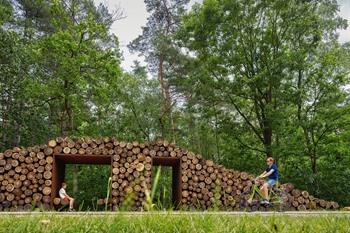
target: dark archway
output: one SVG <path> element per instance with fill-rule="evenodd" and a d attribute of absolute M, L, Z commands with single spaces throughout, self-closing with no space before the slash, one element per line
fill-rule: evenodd
<path fill-rule="evenodd" d="M 112 156 L 110 155 L 90 155 L 68 154 L 70 155 L 64 154 L 54 154 L 53 159 L 54 159 L 53 164 L 52 183 L 51 202 L 51 206 L 53 209 L 53 198 L 58 197 L 58 193 L 62 183 L 64 181 L 65 177 L 66 164 L 79 164 L 102 165 L 110 165 L 111 167 L 111 172 L 112 170 Z"/>
<path fill-rule="evenodd" d="M 172 201 L 174 205 L 175 209 L 176 208 L 181 204 L 182 181 L 181 176 L 181 159 L 177 158 L 169 157 L 153 157 L 152 161 L 152 165 L 155 166 L 168 166 L 172 167 Z"/>
<path fill-rule="evenodd" d="M 51 203 L 51 207 L 53 207 L 53 199 L 58 196 L 58 192 L 61 186 L 62 182 L 64 182 L 65 176 L 65 172 L 66 164 L 80 164 L 103 165 L 111 165 L 111 171 L 112 169 L 112 155 L 90 155 L 68 154 L 54 154 L 53 159 L 54 159 L 53 164 L 52 184 Z M 181 203 L 181 193 L 182 189 L 181 174 L 181 159 L 177 158 L 169 157 L 152 157 L 152 164 L 155 166 L 168 166 L 172 167 L 172 201 L 176 209 Z"/>

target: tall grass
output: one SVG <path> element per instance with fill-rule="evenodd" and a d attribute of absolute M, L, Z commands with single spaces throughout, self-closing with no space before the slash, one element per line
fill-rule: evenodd
<path fill-rule="evenodd" d="M 168 232 L 189 232 L 193 233 L 200 232 L 211 232 L 215 233 L 226 232 L 233 232 L 246 233 L 255 232 L 259 233 L 276 232 L 296 233 L 303 232 L 318 232 L 322 233 L 329 232 L 350 232 L 350 217 L 342 216 L 309 216 L 305 217 L 285 216 L 271 216 L 267 217 L 261 216 L 238 216 L 218 214 L 174 214 L 168 213 L 164 214 L 160 214 L 153 212 L 154 214 L 141 215 L 133 214 L 118 214 L 107 216 L 91 216 L 87 215 L 81 216 L 60 216 L 56 215 L 24 216 L 12 217 L 14 216 L 0 216 L 0 233 L 33 232 L 53 233 L 54 232 L 72 232 L 76 233 L 83 232 L 157 232 L 167 233 Z"/>
<path fill-rule="evenodd" d="M 150 211 L 154 210 L 156 205 L 154 203 L 154 196 L 155 196 L 158 185 L 159 180 L 160 178 L 161 170 L 161 166 L 158 166 L 157 169 L 156 174 L 152 182 L 151 190 L 146 189 L 145 192 L 145 194 L 146 198 L 144 204 L 143 202 L 143 207 L 145 210 Z"/>
<path fill-rule="evenodd" d="M 105 211 L 107 211 L 108 207 L 108 203 L 110 194 L 112 179 L 113 178 L 109 177 L 107 185 L 107 189 L 105 203 Z"/>
<path fill-rule="evenodd" d="M 151 195 L 152 200 L 154 200 L 155 193 L 157 189 L 158 183 L 160 178 L 161 170 L 161 166 L 158 166 L 157 169 L 155 177 L 153 181 Z"/>
<path fill-rule="evenodd" d="M 164 166 L 156 166 L 154 167 L 153 168 L 153 174 L 156 174 L 155 175 L 152 181 L 152 191 L 153 195 L 152 198 L 153 202 L 155 205 L 155 209 L 160 210 L 167 210 L 174 209 L 173 197 L 172 192 L 172 184 L 173 186 L 172 177 L 173 169 L 172 167 Z"/>

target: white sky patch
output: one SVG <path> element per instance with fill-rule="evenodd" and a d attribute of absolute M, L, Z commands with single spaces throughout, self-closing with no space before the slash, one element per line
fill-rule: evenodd
<path fill-rule="evenodd" d="M 349 24 L 350 24 L 350 0 L 339 0 L 338 3 L 340 7 L 340 11 L 339 14 L 342 18 L 347 19 L 348 23 Z M 350 25 L 348 25 L 347 29 L 345 30 L 339 30 L 339 40 L 341 43 L 348 42 L 350 41 Z"/>
<path fill-rule="evenodd" d="M 102 2 L 108 6 L 111 12 L 119 7 L 123 12 L 126 17 L 115 22 L 112 26 L 112 33 L 116 34 L 119 40 L 121 50 L 123 54 L 122 68 L 127 71 L 131 71 L 131 68 L 134 60 L 144 61 L 144 58 L 140 58 L 135 54 L 131 54 L 128 49 L 127 46 L 131 41 L 138 37 L 142 32 L 142 26 L 145 26 L 147 19 L 148 14 L 146 10 L 145 5 L 143 0 L 93 0 L 98 4 Z"/>
<path fill-rule="evenodd" d="M 106 4 L 109 8 L 112 11 L 118 7 L 122 9 L 126 18 L 117 21 L 113 24 L 112 28 L 112 32 L 118 36 L 120 44 L 120 49 L 122 50 L 124 59 L 122 63 L 123 70 L 130 71 L 134 60 L 138 60 L 141 61 L 141 64 L 145 65 L 144 57 L 139 57 L 135 54 L 131 54 L 128 49 L 127 46 L 132 40 L 138 37 L 142 32 L 142 26 L 145 26 L 147 19 L 148 14 L 146 11 L 145 5 L 143 0 L 93 0 L 98 4 L 102 2 Z M 338 0 L 338 4 L 340 5 L 340 11 L 339 15 L 347 20 L 350 25 L 350 0 Z M 350 41 L 350 26 L 345 30 L 339 30 L 339 41 L 342 43 Z M 197 2 L 202 2 L 202 0 L 191 0 L 191 5 Z"/>

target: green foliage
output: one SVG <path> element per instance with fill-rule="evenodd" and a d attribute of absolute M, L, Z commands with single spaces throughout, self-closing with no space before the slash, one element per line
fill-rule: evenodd
<path fill-rule="evenodd" d="M 154 200 L 155 192 L 157 188 L 159 179 L 161 173 L 161 169 L 160 165 L 157 169 L 156 174 L 155 172 L 155 177 L 152 183 L 153 188 L 151 192 L 151 196 L 152 200 Z"/>
<path fill-rule="evenodd" d="M 111 172 L 109 165 L 76 165 L 68 164 L 67 166 L 66 164 L 65 181 L 67 184 L 67 193 L 75 198 L 75 206 L 76 208 L 80 206 L 79 210 L 96 210 L 98 209 L 96 205 L 98 199 L 103 199 L 107 197 L 110 185 L 109 179 Z M 74 168 L 78 171 L 77 173 L 78 191 L 74 193 L 74 185 L 73 180 Z"/>
<path fill-rule="evenodd" d="M 152 185 L 152 190 L 151 195 L 152 199 L 155 204 L 155 209 L 162 210 L 167 210 L 172 209 L 174 208 L 174 204 L 172 198 L 172 168 L 167 166 L 154 166 L 152 170 L 153 174 L 156 174 L 153 176 Z"/>
<path fill-rule="evenodd" d="M 308 189 L 315 195 L 336 200 L 343 204 L 350 203 L 350 197 L 347 193 L 348 168 L 343 163 L 334 168 L 334 156 L 341 160 L 349 160 L 348 141 L 341 139 L 347 136 L 349 121 L 349 78 L 348 47 L 337 42 L 336 30 L 347 26 L 346 21 L 337 15 L 337 3 L 325 1 L 247 1 L 205 0 L 202 4 L 198 4 L 184 17 L 182 26 L 177 35 L 180 44 L 192 54 L 193 58 L 188 60 L 187 81 L 177 77 L 176 87 L 181 93 L 192 92 L 191 102 L 186 102 L 193 112 L 199 116 L 196 120 L 192 118 L 194 130 L 205 123 L 205 133 L 211 142 L 210 149 L 206 149 L 216 161 L 230 167 L 255 173 L 263 170 L 264 156 L 272 155 L 277 159 L 281 172 L 283 182 L 293 182 L 299 187 Z M 335 148 L 344 148 L 339 154 Z M 339 143 L 331 145 L 331 141 Z"/>
<path fill-rule="evenodd" d="M 2 25 L 7 22 L 11 19 L 13 15 L 13 11 L 12 6 L 10 2 L 11 1 L 5 0 L 1 0 L 0 3 L 0 25 Z"/>

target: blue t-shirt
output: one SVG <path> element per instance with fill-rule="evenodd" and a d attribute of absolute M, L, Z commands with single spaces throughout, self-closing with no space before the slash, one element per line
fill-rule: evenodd
<path fill-rule="evenodd" d="M 267 167 L 265 171 L 268 172 L 272 169 L 274 170 L 272 174 L 270 174 L 268 178 L 270 179 L 277 180 L 279 175 L 278 170 L 278 168 L 276 164 L 275 163 L 270 166 L 272 167 Z"/>

